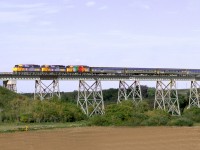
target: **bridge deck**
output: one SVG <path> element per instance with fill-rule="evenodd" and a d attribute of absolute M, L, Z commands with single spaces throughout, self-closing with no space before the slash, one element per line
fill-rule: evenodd
<path fill-rule="evenodd" d="M 177 80 L 184 81 L 189 81 L 193 80 L 200 81 L 200 74 L 194 75 L 186 75 L 182 76 L 174 74 L 164 75 L 154 75 L 150 74 L 142 75 L 136 75 L 126 74 L 128 75 L 122 74 L 108 74 L 110 75 L 102 74 L 61 74 L 57 74 L 51 73 L 47 74 L 38 73 L 36 74 L 30 73 L 14 74 L 11 72 L 0 72 L 0 80 L 40 80 L 38 79 L 45 80 L 52 80 L 56 79 L 63 80 L 101 80 L 105 81 L 114 80 L 143 80 L 148 81 L 153 80 L 151 81 L 160 80 L 169 80 L 173 79 L 179 81 Z"/>

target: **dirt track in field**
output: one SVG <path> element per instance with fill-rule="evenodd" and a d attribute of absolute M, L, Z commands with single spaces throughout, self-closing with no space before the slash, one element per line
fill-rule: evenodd
<path fill-rule="evenodd" d="M 114 127 L 83 127 L 79 128 L 70 128 L 49 130 L 37 131 L 31 131 L 11 133 L 0 133 L 0 149 L 3 150 L 200 150 L 200 127 L 146 127 L 136 128 Z"/>

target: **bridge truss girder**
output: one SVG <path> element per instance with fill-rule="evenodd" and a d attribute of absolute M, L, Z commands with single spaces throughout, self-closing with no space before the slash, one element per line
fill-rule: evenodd
<path fill-rule="evenodd" d="M 200 88 L 200 86 L 196 80 L 192 80 L 194 81 L 191 81 L 191 85 L 189 99 L 189 103 L 188 108 L 191 108 L 192 106 L 196 106 L 200 108 L 199 93 L 198 88 Z"/>
<path fill-rule="evenodd" d="M 119 82 L 118 97 L 118 101 L 116 102 L 121 103 L 122 100 L 128 100 L 129 98 L 133 100 L 133 103 L 137 104 L 142 101 L 142 97 L 141 88 L 140 84 L 138 80 L 132 81 L 134 82 L 130 85 L 126 82 L 124 80 L 120 80 Z"/>
<path fill-rule="evenodd" d="M 54 79 L 49 85 L 43 84 L 45 83 L 41 81 L 43 80 L 35 80 L 35 89 L 34 98 L 35 100 L 38 96 L 40 100 L 42 100 L 46 98 L 47 99 L 49 99 L 55 96 L 56 98 L 57 96 L 60 100 L 60 92 L 59 85 L 59 81 L 58 79 Z"/>
<path fill-rule="evenodd" d="M 164 84 L 163 81 L 159 80 L 156 83 L 155 99 L 154 104 L 154 109 L 162 109 L 167 111 L 173 115 L 175 116 L 177 115 L 181 115 L 180 113 L 180 109 L 179 104 L 178 95 L 176 87 L 176 81 L 174 80 L 169 80 L 171 81 L 167 84 Z"/>
<path fill-rule="evenodd" d="M 83 111 L 87 116 L 91 116 L 97 114 L 104 114 L 104 103 L 102 90 L 101 81 L 97 80 L 93 83 L 90 86 L 86 81 L 82 80 L 79 80 L 79 85 L 78 94 L 77 105 L 80 106 Z"/>
<path fill-rule="evenodd" d="M 17 92 L 17 87 L 16 80 L 6 80 L 4 81 L 3 82 L 3 87 L 4 87 L 10 90 L 10 91 Z"/>

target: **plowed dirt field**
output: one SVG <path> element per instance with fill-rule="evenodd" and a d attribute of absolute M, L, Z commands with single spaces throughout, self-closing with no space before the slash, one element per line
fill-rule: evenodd
<path fill-rule="evenodd" d="M 38 131 L 29 131 L 10 133 L 0 133 L 0 150 L 200 150 L 200 127 L 144 127 L 138 128 L 116 127 L 83 127 L 77 128 L 69 128 L 48 130 Z"/>

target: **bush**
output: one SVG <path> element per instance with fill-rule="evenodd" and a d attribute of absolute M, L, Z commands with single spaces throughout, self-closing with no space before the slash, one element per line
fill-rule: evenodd
<path fill-rule="evenodd" d="M 123 125 L 132 117 L 133 113 L 133 103 L 129 101 L 123 101 L 122 103 L 118 104 L 113 104 L 107 105 L 106 109 L 105 110 L 105 114 L 101 116 L 94 116 L 89 119 L 90 125 L 106 126 L 107 125 Z"/>
<path fill-rule="evenodd" d="M 160 116 L 153 116 L 155 117 L 150 117 L 150 118 L 142 122 L 141 124 L 147 126 L 156 126 L 167 125 L 167 124 L 169 120 L 168 118 Z"/>
<path fill-rule="evenodd" d="M 200 123 L 200 108 L 196 107 L 192 107 L 188 109 L 186 109 L 184 110 L 183 115 L 184 117 L 189 119 L 195 122 Z"/>
<path fill-rule="evenodd" d="M 161 110 L 152 110 L 154 111 L 149 111 L 145 114 L 148 116 L 148 119 L 142 122 L 141 124 L 147 126 L 156 126 L 167 125 L 167 124 L 170 119 L 169 113 L 165 112 L 167 111 Z"/>
<path fill-rule="evenodd" d="M 20 117 L 20 122 L 26 123 L 30 123 L 34 121 L 33 120 L 32 114 L 21 114 Z"/>
<path fill-rule="evenodd" d="M 146 114 L 142 113 L 134 112 L 132 118 L 130 118 L 130 121 L 129 119 L 127 125 L 134 126 L 138 126 L 142 125 L 142 122 L 148 119 L 148 116 Z"/>
<path fill-rule="evenodd" d="M 191 121 L 191 120 L 187 118 L 182 117 L 180 118 L 176 118 L 171 120 L 168 124 L 168 125 L 173 126 L 193 126 L 193 121 Z"/>
<path fill-rule="evenodd" d="M 100 115 L 96 116 L 98 115 L 91 117 L 89 120 L 89 125 L 103 126 L 107 126 L 111 124 L 111 123 L 108 118 L 107 119 L 104 115 L 102 116 L 98 116 Z"/>
<path fill-rule="evenodd" d="M 52 101 L 42 100 L 44 101 L 37 100 L 31 101 L 15 99 L 14 100 L 10 102 L 10 104 L 9 108 L 5 109 L 1 112 L 1 121 L 6 122 L 13 122 L 18 121 L 26 123 L 35 122 L 39 123 L 42 122 L 73 122 L 83 120 L 87 117 L 86 116 L 79 107 L 76 106 L 76 104 L 63 102 L 59 101 Z"/>
<path fill-rule="evenodd" d="M 139 102 L 139 104 L 135 104 L 134 102 L 133 106 L 133 110 L 137 112 L 143 113 L 149 111 L 147 110 L 151 110 L 150 109 L 148 102 L 143 100 L 144 101 Z"/>
<path fill-rule="evenodd" d="M 111 124 L 116 125 L 123 125 L 126 121 L 130 120 L 131 117 L 132 119 L 133 111 L 133 103 L 130 101 L 124 101 L 119 104 L 112 104 L 108 105 L 105 111 L 105 117 L 109 120 Z"/>
<path fill-rule="evenodd" d="M 123 101 L 119 104 L 113 104 L 107 105 L 106 109 L 105 110 L 105 115 L 97 117 L 97 116 L 91 118 L 90 120 L 92 125 L 101 125 L 105 126 L 105 125 L 126 126 L 136 126 L 141 125 L 141 121 L 142 122 L 148 118 L 148 116 L 142 112 L 146 112 L 148 109 L 148 105 L 146 102 L 142 102 L 138 104 L 134 104 L 131 100 L 126 100 L 128 101 Z"/>

